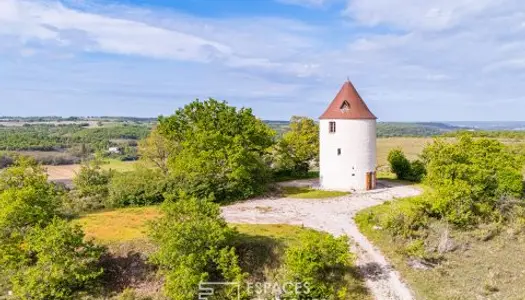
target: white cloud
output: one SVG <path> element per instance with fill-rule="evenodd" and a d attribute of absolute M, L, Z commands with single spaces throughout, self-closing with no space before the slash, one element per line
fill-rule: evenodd
<path fill-rule="evenodd" d="M 158 58 L 166 58 L 196 61 L 207 61 L 217 56 L 231 56 L 231 50 L 226 46 L 216 42 L 180 32 L 147 25 L 139 22 L 107 17 L 90 13 L 82 12 L 67 8 L 57 2 L 45 2 L 41 3 L 33 1 L 11 0 L 5 0 L 0 10 L 7 8 L 0 18 L 0 23 L 5 30 L 4 34 L 20 35 L 25 39 L 33 39 L 50 40 L 58 43 L 69 44 L 63 33 L 69 31 L 77 31 L 85 35 L 85 38 L 92 42 L 89 46 L 82 50 L 135 55 L 140 55 Z"/>
<path fill-rule="evenodd" d="M 360 23 L 368 25 L 388 24 L 403 29 L 419 31 L 422 30 L 441 30 L 450 28 L 458 25 L 468 18 L 474 18 L 481 14 L 498 6 L 505 1 L 499 0 L 448 0 L 432 1 L 410 0 L 399 0 L 395 1 L 387 0 L 350 0 L 346 12 L 353 17 Z"/>

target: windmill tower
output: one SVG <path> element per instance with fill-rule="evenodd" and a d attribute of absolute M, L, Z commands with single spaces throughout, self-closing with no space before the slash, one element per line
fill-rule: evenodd
<path fill-rule="evenodd" d="M 370 190 L 375 188 L 376 184 L 376 118 L 364 102 L 351 82 L 346 81 L 339 92 L 320 118 L 320 185 L 322 189 L 347 191 L 356 190 Z"/>

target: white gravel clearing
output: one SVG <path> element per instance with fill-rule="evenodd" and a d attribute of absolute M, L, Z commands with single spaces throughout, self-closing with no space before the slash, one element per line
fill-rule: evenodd
<path fill-rule="evenodd" d="M 413 295 L 409 288 L 403 283 L 398 272 L 393 269 L 381 252 L 370 243 L 365 236 L 360 233 L 353 219 L 357 212 L 368 207 L 377 205 L 389 200 L 419 195 L 421 191 L 413 187 L 390 183 L 380 182 L 379 189 L 367 192 L 357 192 L 351 195 L 337 198 L 310 200 L 284 198 L 262 199 L 257 199 L 231 205 L 222 208 L 222 213 L 226 220 L 231 223 L 260 224 L 284 224 L 299 225 L 327 232 L 337 236 L 346 234 L 355 242 L 350 249 L 357 255 L 357 266 L 365 278 L 366 284 L 376 299 L 399 299 L 406 300 L 413 299 Z M 286 185 L 298 185 L 302 186 L 316 183 L 311 181 L 295 181 Z"/>

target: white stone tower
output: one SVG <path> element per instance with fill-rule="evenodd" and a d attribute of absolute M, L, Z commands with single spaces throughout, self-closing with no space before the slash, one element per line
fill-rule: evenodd
<path fill-rule="evenodd" d="M 370 190 L 375 188 L 376 184 L 376 118 L 368 108 L 350 81 L 347 81 L 320 118 L 320 185 L 322 189 L 347 191 L 358 190 Z"/>

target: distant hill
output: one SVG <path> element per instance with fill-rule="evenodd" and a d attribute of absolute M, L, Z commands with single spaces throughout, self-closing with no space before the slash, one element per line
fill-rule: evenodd
<path fill-rule="evenodd" d="M 436 136 L 448 132 L 460 129 L 462 129 L 445 123 L 421 122 L 415 123 L 403 122 L 379 122 L 377 125 L 377 133 L 378 137 L 425 137 Z M 267 120 L 263 121 L 279 133 L 277 134 L 281 135 L 289 129 L 289 121 L 279 121 Z"/>
<path fill-rule="evenodd" d="M 448 124 L 435 122 L 418 122 L 414 123 L 404 122 L 379 122 L 377 125 L 377 137 L 427 137 L 440 135 L 444 133 L 460 129 L 460 128 Z"/>

